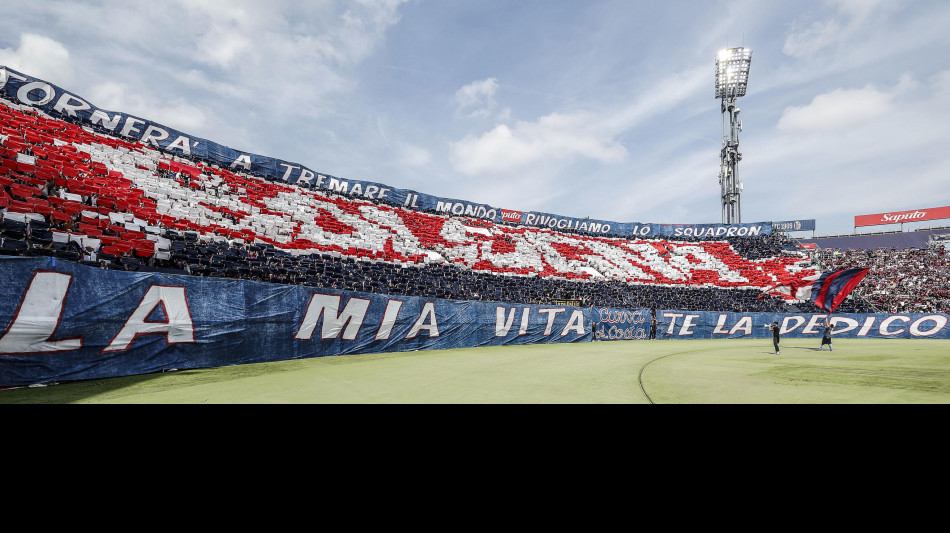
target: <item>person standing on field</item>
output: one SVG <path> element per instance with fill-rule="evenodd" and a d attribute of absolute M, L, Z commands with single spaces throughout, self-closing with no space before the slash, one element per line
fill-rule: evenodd
<path fill-rule="evenodd" d="M 774 320 L 773 324 L 768 326 L 768 330 L 772 331 L 773 337 L 773 343 L 775 350 L 775 355 L 780 355 L 779 345 L 780 339 L 780 330 L 778 322 Z"/>
<path fill-rule="evenodd" d="M 819 350 L 823 352 L 823 348 L 826 343 L 829 347 L 829 351 L 833 351 L 832 339 L 831 339 L 833 330 L 834 328 L 834 324 L 831 324 L 828 318 L 826 317 L 824 325 L 823 336 L 821 345 Z"/>

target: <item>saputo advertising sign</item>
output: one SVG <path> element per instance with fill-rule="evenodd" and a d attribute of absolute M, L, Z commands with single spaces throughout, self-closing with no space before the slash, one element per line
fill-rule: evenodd
<path fill-rule="evenodd" d="M 855 227 L 912 222 L 943 219 L 950 218 L 950 206 L 944 207 L 885 213 L 855 216 Z"/>

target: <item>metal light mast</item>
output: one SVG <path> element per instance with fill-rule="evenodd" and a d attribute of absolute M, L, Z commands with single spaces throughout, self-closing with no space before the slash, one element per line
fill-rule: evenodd
<path fill-rule="evenodd" d="M 737 99 L 746 93 L 752 50 L 740 47 L 724 49 L 718 52 L 716 62 L 716 98 L 721 100 L 722 124 L 722 145 L 720 158 L 721 166 L 719 177 L 721 188 L 722 210 L 722 222 L 729 224 L 741 222 L 740 194 L 743 187 L 738 178 L 738 163 L 742 157 L 738 150 L 739 144 L 738 133 L 743 129 L 738 117 L 740 110 L 737 106 Z M 728 134 L 726 120 L 728 114 Z"/>

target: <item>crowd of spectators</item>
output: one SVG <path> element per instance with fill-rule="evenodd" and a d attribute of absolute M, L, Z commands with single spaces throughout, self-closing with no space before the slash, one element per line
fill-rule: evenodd
<path fill-rule="evenodd" d="M 882 313 L 917 313 L 950 312 L 950 258 L 943 246 L 929 246 L 925 248 L 844 250 L 824 253 L 823 263 L 827 269 L 852 268 L 870 268 L 869 272 L 852 294 L 868 302 Z"/>
<path fill-rule="evenodd" d="M 60 243 L 52 242 L 48 222 L 33 221 L 24 225 L 5 223 L 0 238 L 14 239 L 27 243 L 23 250 L 9 250 L 0 243 L 0 253 L 9 255 L 52 256 L 75 261 L 90 266 L 119 270 L 144 272 L 148 271 L 299 285 L 392 295 L 550 305 L 560 301 L 574 301 L 583 306 L 696 310 L 718 310 L 738 312 L 780 312 L 787 308 L 782 301 L 771 297 L 761 298 L 759 290 L 706 287 L 673 287 L 654 284 L 633 284 L 612 280 L 569 280 L 535 276 L 505 276 L 466 269 L 450 264 L 405 265 L 366 261 L 324 254 L 293 254 L 265 243 L 252 244 L 241 241 L 202 241 L 196 233 L 169 231 L 165 234 L 172 240 L 170 256 L 160 259 L 154 256 L 144 259 L 125 254 L 114 256 L 91 250 L 83 250 L 76 242 Z M 761 247 L 768 246 L 767 239 L 762 239 Z"/>
<path fill-rule="evenodd" d="M 773 297 L 764 296 L 755 288 L 729 288 L 705 286 L 678 286 L 604 278 L 573 279 L 536 275 L 505 275 L 477 270 L 453 263 L 409 264 L 357 259 L 346 255 L 315 253 L 308 254 L 292 253 L 268 243 L 213 239 L 191 232 L 173 230 L 158 224 L 161 235 L 171 241 L 170 252 L 146 256 L 125 252 L 112 254 L 99 247 L 85 247 L 75 240 L 58 240 L 53 236 L 80 231 L 81 213 L 60 217 L 0 213 L 0 255 L 47 256 L 79 262 L 88 266 L 127 271 L 151 271 L 329 288 L 407 296 L 549 305 L 567 301 L 585 306 L 749 312 L 822 312 L 809 303 L 790 304 Z M 942 248 L 925 249 L 842 251 L 814 266 L 830 269 L 858 266 L 871 268 L 871 272 L 837 312 L 950 312 L 950 271 Z M 749 261 L 780 257 L 796 250 L 792 241 L 781 233 L 751 237 L 732 237 L 724 239 L 735 253 Z M 205 192 L 206 182 L 159 167 L 157 177 Z M 56 180 L 40 184 L 39 195 L 47 199 L 61 194 Z M 42 158 L 27 142 L 18 154 Z M 102 236 L 120 237 L 114 226 L 100 227 Z M 82 196 L 81 204 L 96 208 L 96 195 Z M 3 196 L 14 193 L 11 183 L 4 184 Z M 225 185 L 210 191 L 219 197 L 227 190 Z M 707 240 L 698 238 L 676 238 L 685 242 Z"/>

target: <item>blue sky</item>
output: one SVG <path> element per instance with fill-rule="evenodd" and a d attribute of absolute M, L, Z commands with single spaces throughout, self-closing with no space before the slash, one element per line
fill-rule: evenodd
<path fill-rule="evenodd" d="M 501 207 L 623 222 L 704 223 L 721 221 L 718 178 L 722 118 L 714 92 L 715 55 L 720 48 L 742 46 L 753 49 L 748 94 L 739 101 L 744 129 L 740 136 L 743 222 L 816 218 L 818 235 L 852 233 L 855 215 L 950 206 L 950 2 L 939 0 L 666 1 L 600 0 L 360 0 L 272 1 L 169 0 L 162 3 L 120 0 L 38 2 L 0 2 L 0 63 L 68 89 L 99 107 L 127 112 L 242 150 L 301 163 L 319 172 Z M 946 223 L 905 224 L 905 229 Z M 858 231 L 898 229 L 882 225 Z"/>

